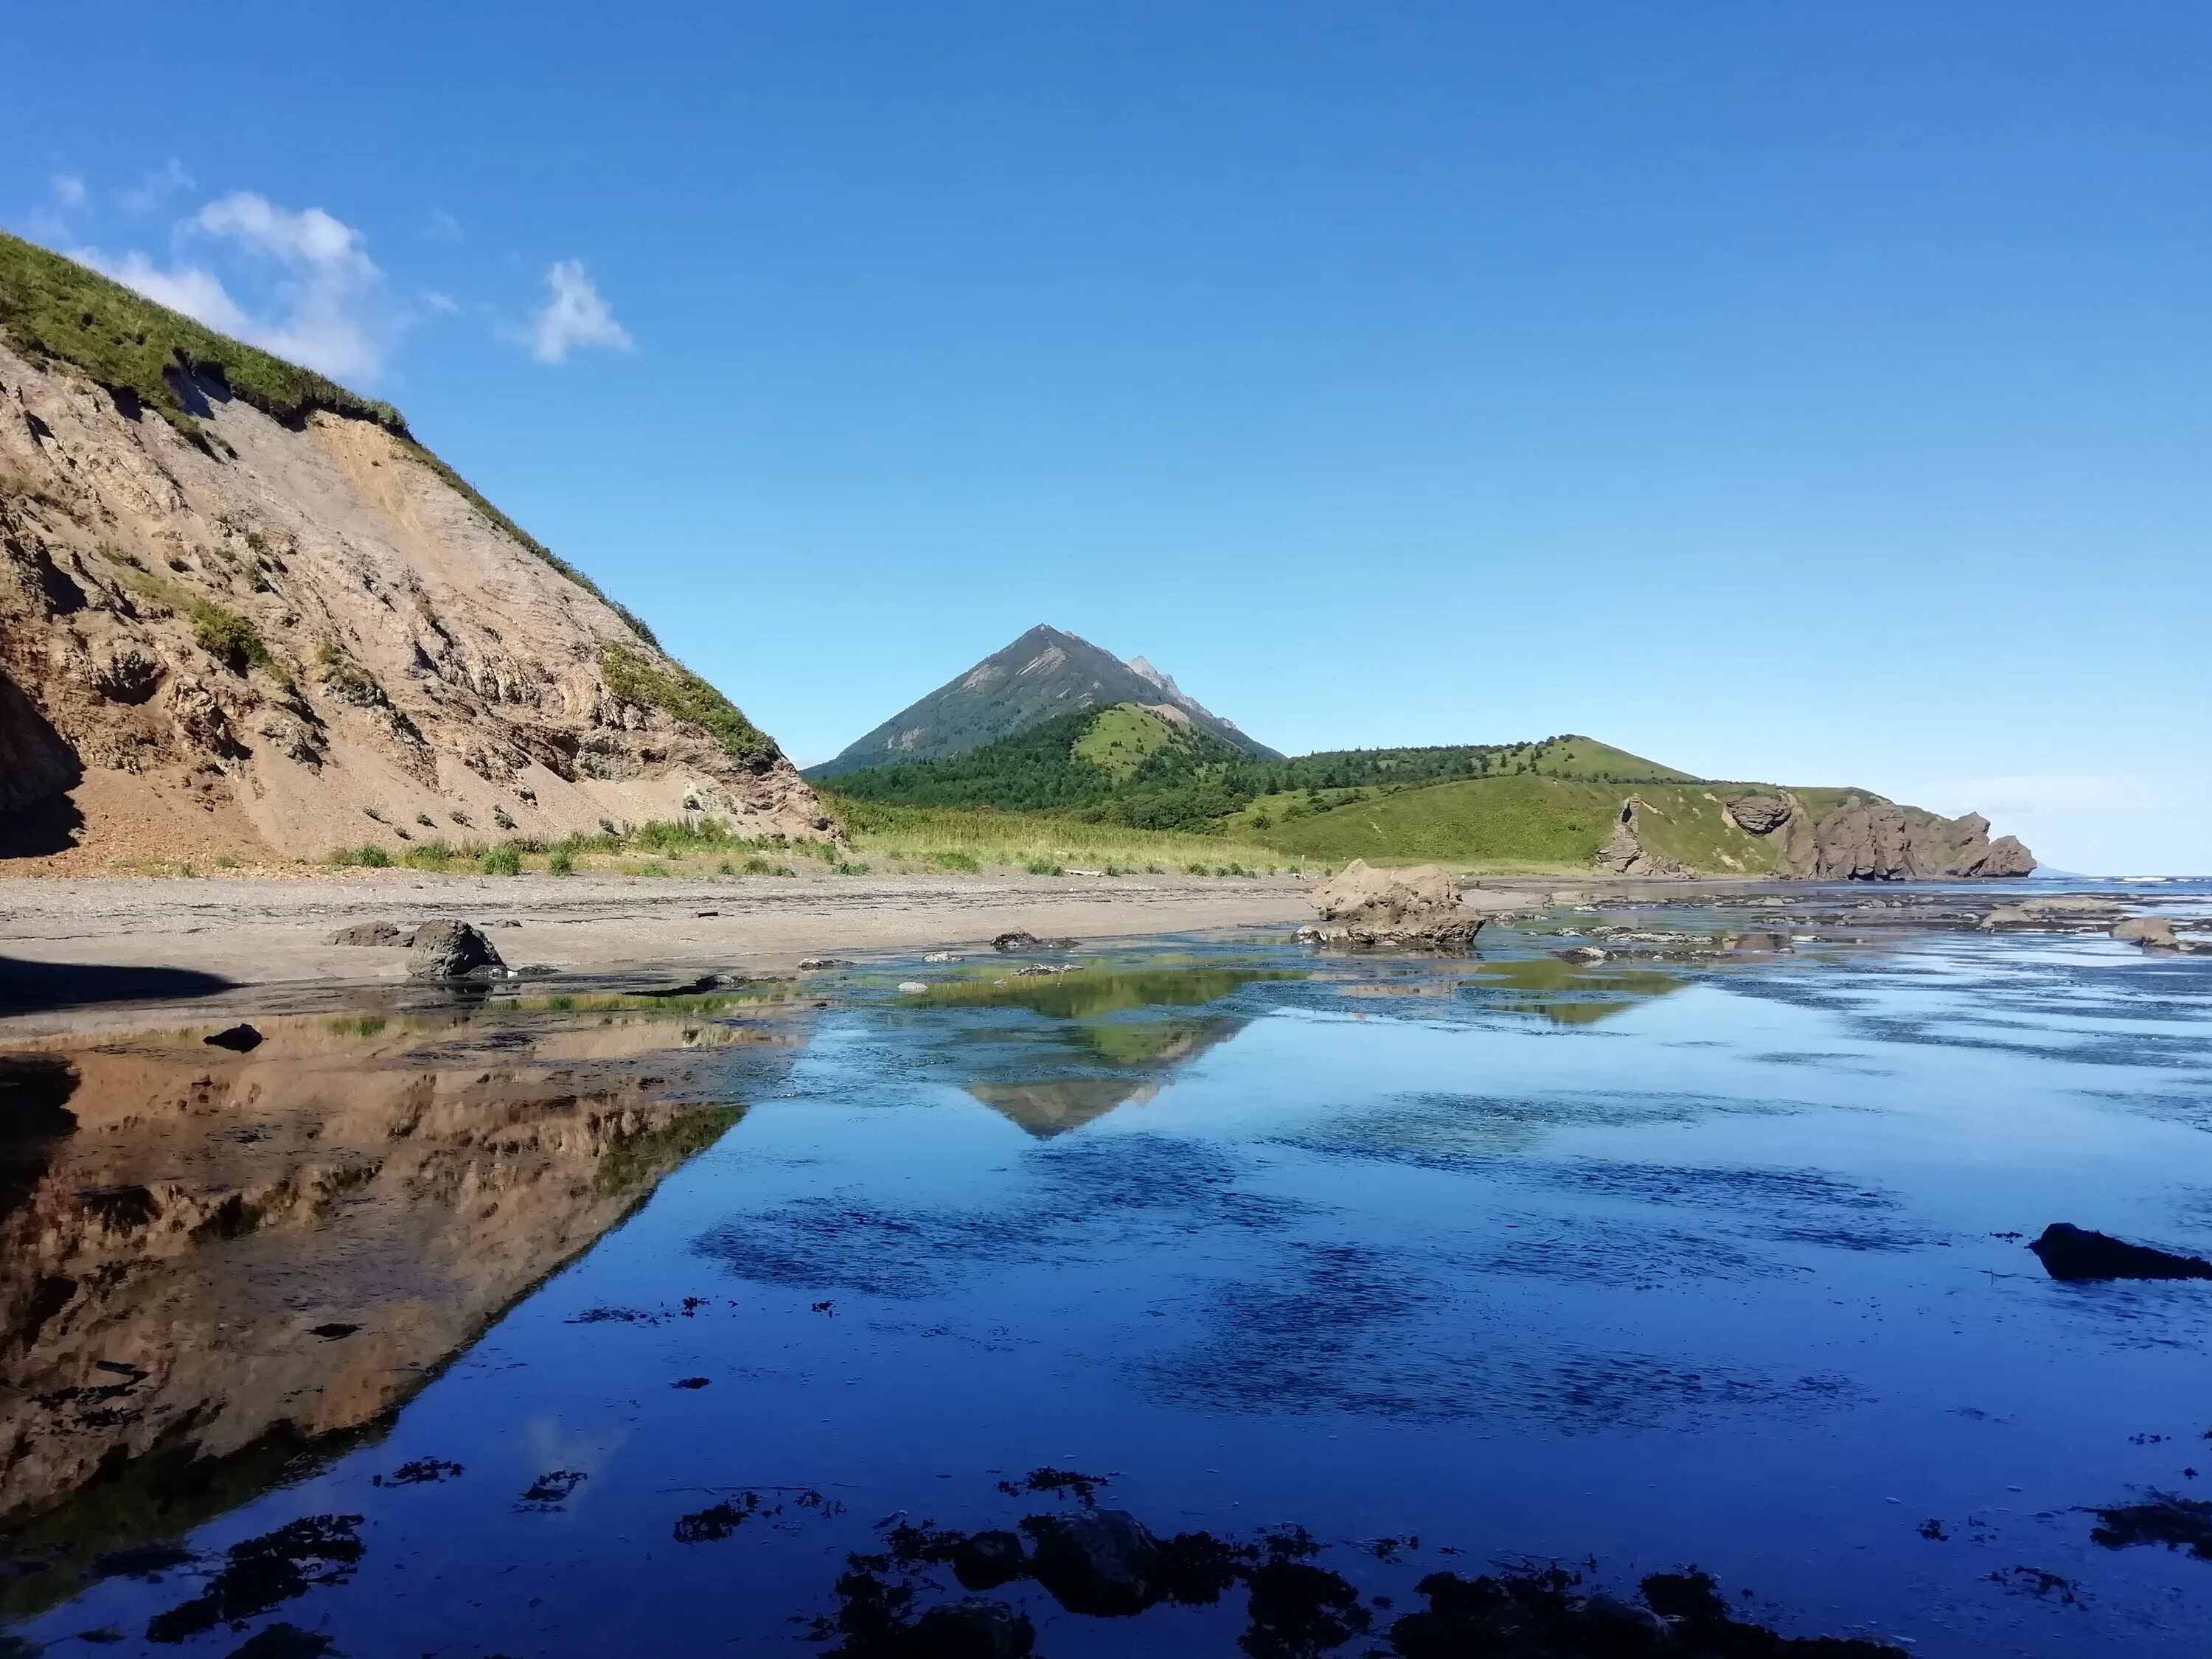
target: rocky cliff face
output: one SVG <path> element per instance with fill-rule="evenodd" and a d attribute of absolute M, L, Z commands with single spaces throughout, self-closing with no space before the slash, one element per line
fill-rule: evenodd
<path fill-rule="evenodd" d="M 2000 878 L 2028 876 L 2037 866 L 2032 853 L 2014 836 L 1990 839 L 1989 820 L 1973 812 L 1955 819 L 1854 792 L 1745 791 L 1727 796 L 1700 788 L 1694 793 L 1708 802 L 1719 802 L 1728 846 L 1705 843 L 1688 863 L 1652 843 L 1666 838 L 1648 816 L 1658 811 L 1639 794 L 1627 797 L 1595 862 L 1611 873 L 1663 878 L 1728 872 L 1833 881 Z"/>
<path fill-rule="evenodd" d="M 39 808 L 76 830 L 83 864 L 213 850 L 313 856 L 359 843 L 544 836 L 704 811 L 763 835 L 821 836 L 828 820 L 777 747 L 716 692 L 666 657 L 629 620 L 511 527 L 408 435 L 398 417 L 307 408 L 283 421 L 233 393 L 219 365 L 173 366 L 157 384 L 179 406 L 163 412 L 30 345 L 0 306 L 0 814 Z M 15 242 L 9 258 L 67 263 Z M 127 295 L 142 315 L 184 322 Z"/>
<path fill-rule="evenodd" d="M 2024 877 L 2033 872 L 2037 861 L 2018 838 L 2008 836 L 1991 842 L 1988 819 L 1973 813 L 1954 819 L 1881 800 L 1863 800 L 1839 806 L 1813 825 L 1808 844 L 1793 863 L 1802 863 L 1801 872 L 1819 879 L 1879 880 Z"/>

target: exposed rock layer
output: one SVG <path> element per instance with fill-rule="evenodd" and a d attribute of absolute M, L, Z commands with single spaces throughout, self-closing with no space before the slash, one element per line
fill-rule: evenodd
<path fill-rule="evenodd" d="M 400 434 L 371 421 L 316 411 L 295 430 L 227 394 L 220 384 L 179 376 L 203 442 L 55 364 L 33 364 L 0 337 L 0 812 L 16 812 L 76 789 L 86 808 L 84 863 L 215 842 L 306 857 L 356 844 L 556 836 L 694 811 L 718 814 L 755 833 L 817 836 L 827 824 L 815 796 L 770 743 L 724 740 L 749 725 L 643 639 L 607 604 L 495 525 Z"/>

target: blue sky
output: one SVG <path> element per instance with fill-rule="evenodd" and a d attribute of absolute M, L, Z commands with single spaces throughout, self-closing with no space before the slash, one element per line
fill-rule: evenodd
<path fill-rule="evenodd" d="M 101 5 L 16 11 L 0 223 L 77 251 L 398 402 L 420 434 L 522 522 L 632 605 L 804 761 L 817 760 L 1034 623 L 1050 622 L 1175 672 L 1188 690 L 1284 750 L 1587 732 L 1707 775 L 1863 785 L 1951 811 L 1978 806 L 2063 868 L 2212 872 L 2212 9 L 2192 3 L 1570 4 L 793 4 Z"/>

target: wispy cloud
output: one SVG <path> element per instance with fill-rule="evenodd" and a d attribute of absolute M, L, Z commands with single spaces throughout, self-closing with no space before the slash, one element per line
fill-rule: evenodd
<path fill-rule="evenodd" d="M 459 242 L 465 239 L 465 230 L 457 217 L 445 209 L 432 207 L 428 215 L 428 234 L 439 240 Z"/>
<path fill-rule="evenodd" d="M 72 173 L 56 174 L 51 180 L 52 191 L 55 200 L 63 209 L 71 210 L 80 210 L 85 206 L 88 198 L 87 187 L 82 176 Z"/>
<path fill-rule="evenodd" d="M 173 156 L 160 168 L 149 173 L 140 186 L 123 191 L 119 199 L 127 212 L 139 215 L 161 204 L 173 196 L 193 190 L 195 180 L 179 159 Z"/>
<path fill-rule="evenodd" d="M 563 362 L 573 349 L 591 346 L 629 351 L 635 344 L 587 276 L 580 260 L 556 262 L 548 273 L 549 300 L 532 317 L 528 338 L 532 356 L 548 364 Z"/>
<path fill-rule="evenodd" d="M 180 246 L 205 238 L 232 252 L 242 275 L 269 292 L 269 305 L 254 310 L 240 302 L 208 263 L 182 258 L 166 269 L 136 250 L 111 259 L 94 249 L 79 249 L 74 256 L 157 301 L 227 333 L 337 378 L 374 379 L 382 369 L 390 347 L 406 320 L 386 303 L 381 270 L 368 258 L 362 234 L 319 208 L 289 211 L 252 192 L 240 191 L 210 203 L 177 228 Z"/>

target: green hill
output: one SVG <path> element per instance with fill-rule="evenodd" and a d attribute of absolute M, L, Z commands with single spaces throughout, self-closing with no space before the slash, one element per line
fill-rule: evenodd
<path fill-rule="evenodd" d="M 1236 823 L 1237 833 L 1300 860 L 1337 864 L 1356 857 L 1376 862 L 1434 861 L 1500 871 L 1590 868 L 1617 824 L 1626 793 L 1617 786 L 1565 777 L 1517 775 L 1403 789 L 1264 823 L 1245 816 Z M 1655 855 L 1692 869 L 1753 874 L 1783 872 L 1787 866 L 1779 837 L 1751 836 L 1726 819 L 1720 798 L 1702 785 L 1658 784 L 1638 786 L 1638 837 Z"/>

